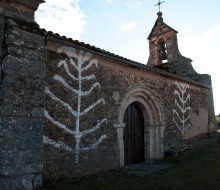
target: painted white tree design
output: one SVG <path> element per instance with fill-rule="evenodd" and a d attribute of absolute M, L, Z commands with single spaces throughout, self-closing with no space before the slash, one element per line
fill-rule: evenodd
<path fill-rule="evenodd" d="M 178 82 L 176 81 L 175 83 L 178 88 L 178 90 L 174 90 L 174 95 L 176 95 L 175 102 L 176 109 L 173 109 L 173 113 L 174 117 L 173 116 L 173 121 L 178 128 L 181 132 L 182 135 L 184 135 L 186 130 L 190 128 L 191 127 L 190 120 L 190 116 L 188 112 L 191 109 L 189 105 L 188 107 L 187 104 L 190 99 L 190 94 L 187 94 L 187 89 L 189 89 L 189 85 L 184 83 Z"/>
<path fill-rule="evenodd" d="M 101 88 L 100 84 L 99 82 L 95 82 L 88 91 L 82 91 L 82 85 L 83 81 L 87 80 L 96 79 L 95 75 L 93 74 L 86 76 L 82 76 L 82 72 L 87 70 L 94 65 L 98 68 L 98 61 L 95 59 L 91 59 L 92 54 L 84 51 L 80 50 L 78 55 L 74 48 L 68 47 L 62 47 L 57 50 L 58 53 L 63 53 L 67 55 L 68 59 L 59 61 L 58 67 L 64 67 L 65 72 L 70 79 L 78 83 L 78 89 L 74 89 L 71 85 L 68 84 L 62 76 L 58 75 L 54 75 L 53 79 L 60 84 L 65 88 L 76 94 L 77 98 L 77 106 L 76 110 L 67 103 L 62 100 L 58 97 L 46 86 L 45 93 L 50 96 L 52 100 L 57 102 L 67 110 L 68 110 L 72 117 L 74 117 L 76 121 L 73 125 L 74 130 L 72 130 L 65 125 L 54 118 L 50 116 L 47 110 L 45 110 L 45 117 L 59 128 L 65 132 L 71 135 L 75 138 L 76 142 L 75 147 L 71 147 L 67 145 L 63 142 L 59 142 L 49 138 L 49 137 L 44 136 L 44 143 L 52 145 L 58 148 L 66 149 L 64 150 L 69 151 L 75 151 L 75 163 L 78 163 L 79 159 L 80 151 L 83 151 L 93 149 L 99 146 L 100 143 L 107 137 L 104 133 L 95 143 L 87 147 L 80 147 L 81 139 L 83 136 L 93 132 L 100 128 L 103 123 L 107 123 L 107 119 L 105 118 L 100 121 L 98 119 L 96 126 L 93 126 L 88 129 L 81 131 L 80 127 L 80 123 L 81 117 L 85 115 L 92 110 L 99 104 L 105 104 L 104 98 L 99 99 L 83 110 L 81 108 L 81 98 L 89 95 L 96 87 Z M 74 76 L 70 71 L 68 63 L 76 69 L 78 76 Z"/>

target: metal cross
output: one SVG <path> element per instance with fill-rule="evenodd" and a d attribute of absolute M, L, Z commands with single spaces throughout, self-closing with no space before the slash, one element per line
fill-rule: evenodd
<path fill-rule="evenodd" d="M 159 0 L 158 0 L 158 4 L 154 5 L 155 6 L 159 6 L 159 13 L 160 11 L 160 5 L 166 1 L 162 1 L 162 2 Z"/>

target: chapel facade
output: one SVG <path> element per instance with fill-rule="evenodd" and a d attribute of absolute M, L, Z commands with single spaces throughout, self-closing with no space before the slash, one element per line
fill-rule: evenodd
<path fill-rule="evenodd" d="M 1 59 L 0 86 L 1 102 L 0 129 L 1 173 L 0 177 L 1 187 L 6 190 L 19 188 L 36 189 L 42 185 L 42 179 L 52 179 L 80 177 L 102 171 L 120 168 L 127 164 L 140 163 L 150 159 L 162 159 L 166 154 L 175 153 L 194 147 L 198 143 L 209 140 L 216 131 L 216 126 L 214 110 L 211 78 L 208 74 L 201 75 L 194 70 L 190 59 L 182 56 L 178 48 L 177 37 L 177 31 L 165 23 L 160 12 L 148 37 L 150 56 L 146 65 L 127 59 L 104 50 L 39 28 L 38 24 L 34 21 L 34 14 L 42 0 L 1 0 L 0 5 L 0 29 Z"/>

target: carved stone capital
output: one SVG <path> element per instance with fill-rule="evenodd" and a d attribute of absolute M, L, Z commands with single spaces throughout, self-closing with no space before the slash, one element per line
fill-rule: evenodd
<path fill-rule="evenodd" d="M 113 124 L 114 128 L 118 129 L 119 128 L 123 128 L 124 129 L 126 125 L 126 123 L 115 123 L 117 124 Z"/>

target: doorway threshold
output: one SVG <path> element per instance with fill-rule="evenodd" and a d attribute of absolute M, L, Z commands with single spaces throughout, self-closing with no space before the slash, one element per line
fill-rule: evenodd
<path fill-rule="evenodd" d="M 160 171 L 171 167 L 172 165 L 168 163 L 164 162 L 155 162 L 147 160 L 141 163 L 125 165 L 123 168 L 123 170 L 127 172 L 129 174 L 140 176 L 145 176 L 151 174 L 155 172 L 159 172 Z"/>

